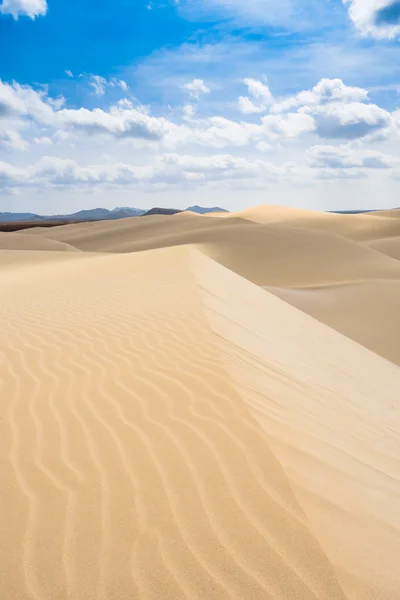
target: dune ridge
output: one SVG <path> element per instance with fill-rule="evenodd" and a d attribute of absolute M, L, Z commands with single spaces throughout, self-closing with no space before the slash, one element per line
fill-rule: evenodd
<path fill-rule="evenodd" d="M 372 317 L 367 305 L 356 315 L 358 298 L 374 298 L 380 307 L 391 295 L 394 306 L 385 304 L 385 317 L 397 321 L 398 260 L 347 236 L 282 223 L 256 223 L 238 216 L 154 216 L 109 223 L 72 225 L 11 235 L 0 252 L 1 386 L 0 450 L 1 454 L 0 564 L 1 598 L 24 600 L 200 599 L 394 600 L 400 588 L 397 558 L 400 554 L 400 465 L 398 455 L 400 436 L 400 367 L 384 357 L 397 335 L 394 325 L 368 336 L 360 325 Z M 335 310 L 320 310 L 326 303 L 321 294 L 334 299 Z M 383 218 L 382 239 L 387 237 L 386 217 L 368 217 L 373 224 Z M 347 290 L 341 306 L 331 291 Z M 65 243 L 73 249 L 59 252 Z M 342 320 L 337 304 L 348 318 Z"/>
<path fill-rule="evenodd" d="M 83 252 L 122 253 L 141 252 L 159 248 L 188 245 L 196 247 L 216 261 L 353 339 L 395 363 L 400 365 L 400 328 L 393 326 L 397 319 L 396 300 L 399 296 L 400 268 L 399 260 L 400 220 L 395 217 L 397 211 L 382 211 L 378 213 L 338 214 L 265 205 L 233 213 L 212 213 L 204 215 L 182 213 L 171 216 L 157 215 L 106 222 L 72 224 L 51 229 L 38 228 L 24 231 L 24 248 L 28 250 L 31 237 L 66 244 Z"/>
<path fill-rule="evenodd" d="M 400 513 L 396 507 L 400 491 L 398 450 L 399 436 L 397 425 L 400 413 L 398 401 L 399 368 L 269 294 L 253 288 L 243 280 L 238 281 L 236 275 L 214 263 L 204 263 L 203 257 L 196 257 L 201 266 L 198 271 L 207 295 L 206 303 L 209 317 L 228 370 L 242 397 L 268 435 L 268 443 L 291 482 L 294 493 L 333 565 L 343 590 L 348 598 L 394 598 L 400 587 L 395 565 L 400 549 Z M 385 490 L 385 494 L 372 494 L 371 490 Z M 364 444 L 368 437 L 368 449 Z"/>

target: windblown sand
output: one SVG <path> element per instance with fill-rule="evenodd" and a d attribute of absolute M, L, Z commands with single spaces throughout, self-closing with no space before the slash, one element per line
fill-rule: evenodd
<path fill-rule="evenodd" d="M 1 393 L 0 398 L 0 600 L 398 600 L 400 596 L 400 219 L 397 211 L 358 215 L 335 215 L 265 206 L 234 214 L 155 216 L 2 234 L 0 240 Z"/>

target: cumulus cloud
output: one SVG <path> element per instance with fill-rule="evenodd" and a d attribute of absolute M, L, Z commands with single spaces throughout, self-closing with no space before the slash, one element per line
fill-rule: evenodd
<path fill-rule="evenodd" d="M 15 186 L 20 186 L 24 184 L 29 178 L 29 176 L 26 169 L 19 168 L 12 165 L 6 162 L 0 161 L 0 188 L 11 188 Z"/>
<path fill-rule="evenodd" d="M 395 126 L 391 113 L 374 104 L 369 103 L 368 91 L 362 88 L 346 86 L 340 79 L 328 79 L 324 78 L 311 89 L 302 91 L 292 96 L 280 99 L 273 103 L 270 110 L 271 115 L 306 115 L 314 121 L 314 133 L 322 138 L 333 139 L 360 139 L 385 130 L 385 135 Z M 303 131 L 300 127 L 299 134 Z M 307 131 L 306 125 L 304 131 Z"/>
<path fill-rule="evenodd" d="M 348 6 L 349 16 L 354 24 L 363 35 L 369 35 L 377 39 L 391 39 L 400 36 L 400 0 L 343 0 L 343 3 Z"/>
<path fill-rule="evenodd" d="M 151 178 L 153 168 L 137 166 L 121 163 L 99 165 L 81 166 L 73 160 L 47 156 L 42 158 L 34 164 L 24 168 L 18 168 L 4 162 L 0 162 L 0 186 L 4 188 L 20 186 L 60 187 L 111 185 L 130 185 Z"/>
<path fill-rule="evenodd" d="M 273 96 L 268 86 L 260 81 L 250 78 L 248 78 L 243 81 L 248 88 L 249 96 L 240 96 L 238 102 L 240 111 L 245 114 L 264 112 L 273 101 Z"/>
<path fill-rule="evenodd" d="M 368 177 L 366 169 L 377 166 L 372 164 L 371 160 L 390 160 L 384 156 L 364 156 L 364 160 L 351 160 L 346 154 L 338 152 L 339 159 L 333 160 L 334 149 L 310 149 L 310 157 L 319 163 L 309 166 L 289 162 L 278 165 L 265 160 L 257 160 L 226 154 L 219 154 L 203 156 L 172 154 L 156 155 L 150 164 L 142 166 L 119 162 L 82 166 L 73 160 L 47 156 L 30 166 L 18 167 L 0 161 L 0 188 L 6 191 L 24 188 L 34 188 L 42 190 L 48 188 L 77 189 L 90 189 L 116 187 L 125 188 L 138 187 L 146 191 L 165 189 L 169 186 L 182 185 L 193 188 L 202 185 L 220 185 L 228 187 L 247 186 L 264 190 L 266 185 L 279 182 L 307 185 L 313 184 L 318 180 L 359 179 Z"/>
<path fill-rule="evenodd" d="M 60 108 L 64 100 L 55 101 L 48 97 L 46 91 L 37 91 L 28 86 L 21 86 L 16 83 L 10 85 L 0 81 L 0 117 L 28 117 L 41 124 L 58 129 L 71 129 L 89 134 L 107 134 L 117 138 L 135 138 L 151 140 L 160 140 L 176 127 L 171 122 L 164 118 L 151 117 L 143 110 L 136 108 L 127 100 L 112 106 L 107 110 L 97 108 L 90 110 L 85 108 L 75 109 Z"/>
<path fill-rule="evenodd" d="M 300 112 L 296 113 L 289 113 L 285 115 L 268 115 L 262 118 L 262 123 L 263 131 L 270 139 L 285 138 L 294 138 L 304 133 L 308 133 L 314 131 L 316 128 L 316 124 L 314 118 L 307 114 Z"/>
<path fill-rule="evenodd" d="M 32 117 L 36 120 L 44 123 L 52 121 L 55 108 L 61 104 L 63 99 L 59 99 L 58 103 L 54 103 L 47 95 L 46 90 L 37 91 L 28 86 L 22 86 L 15 82 L 11 85 L 0 81 L 0 118 L 5 117 Z"/>
<path fill-rule="evenodd" d="M 122 108 L 117 105 L 111 107 L 108 111 L 97 109 L 90 110 L 85 108 L 75 109 L 65 109 L 58 111 L 55 116 L 56 120 L 60 127 L 65 127 L 74 129 L 89 134 L 107 134 L 117 138 L 134 138 L 152 141 L 160 140 L 173 130 L 174 126 L 171 122 L 164 118 L 152 117 L 143 112 L 134 108 Z"/>
<path fill-rule="evenodd" d="M 238 122 L 222 117 L 211 117 L 202 121 L 196 122 L 195 126 L 187 131 L 183 141 L 195 143 L 216 148 L 224 148 L 228 146 L 245 146 L 250 142 L 256 140 L 258 141 L 263 135 L 262 127 L 260 125 L 246 122 Z"/>
<path fill-rule="evenodd" d="M 183 117 L 184 119 L 189 121 L 195 117 L 196 113 L 196 107 L 192 104 L 188 104 L 184 106 L 183 107 L 182 111 L 183 113 Z"/>
<path fill-rule="evenodd" d="M 391 114 L 385 110 L 373 104 L 365 104 L 357 102 L 347 104 L 335 103 L 323 106 L 311 107 L 304 108 L 303 112 L 313 117 L 316 124 L 315 128 L 317 135 L 323 138 L 338 139 L 359 139 L 390 127 L 391 123 Z"/>
<path fill-rule="evenodd" d="M 39 16 L 44 16 L 47 12 L 47 0 L 3 0 L 0 6 L 0 13 L 11 15 L 16 21 L 21 16 L 26 16 L 32 19 L 34 19 Z"/>
<path fill-rule="evenodd" d="M 18 131 L 13 130 L 9 130 L 1 131 L 0 129 L 0 147 L 5 147 L 14 150 L 20 151 L 24 151 L 28 149 L 29 145 L 21 136 Z"/>
<path fill-rule="evenodd" d="M 400 157 L 394 156 L 380 152 L 366 149 L 359 149 L 346 146 L 337 146 L 323 145 L 311 147 L 307 152 L 312 161 L 311 165 L 315 168 L 348 169 L 358 169 L 362 168 L 377 169 L 388 169 L 393 167 L 400 166 Z"/>
<path fill-rule="evenodd" d="M 368 100 L 368 91 L 362 88 L 356 87 L 352 87 L 345 85 L 341 79 L 331 79 L 323 78 L 310 90 L 301 91 L 297 94 L 276 101 L 271 108 L 271 112 L 276 113 L 281 113 L 286 112 L 294 108 L 315 106 L 328 104 L 334 102 L 346 103 L 353 102 L 363 102 Z"/>
<path fill-rule="evenodd" d="M 260 186 L 277 180 L 308 184 L 319 180 L 364 178 L 371 169 L 392 169 L 399 164 L 391 155 L 366 149 L 365 145 L 368 140 L 400 135 L 400 110 L 389 112 L 369 101 L 366 89 L 346 86 L 341 80 L 322 80 L 312 88 L 287 97 L 275 99 L 264 82 L 248 79 L 249 100 L 265 105 L 265 114 L 235 120 L 219 116 L 196 116 L 196 101 L 179 107 L 177 112 L 170 111 L 170 117 L 153 116 L 150 109 L 137 105 L 127 97 L 105 108 L 68 108 L 63 98 L 52 99 L 45 87 L 38 90 L 31 87 L 0 82 L 0 145 L 17 150 L 26 144 L 19 132 L 23 129 L 24 137 L 31 142 L 32 152 L 37 154 L 54 140 L 63 157 L 46 157 L 30 166 L 19 168 L 2 162 L 1 183 L 3 188 L 34 187 L 63 187 L 140 186 L 147 190 L 178 184 L 191 185 L 235 181 L 247 186 L 246 179 Z M 66 151 L 73 152 L 70 144 L 80 137 L 84 138 L 90 153 L 95 156 L 96 146 L 90 147 L 92 136 L 107 136 L 109 141 L 134 140 L 146 154 L 140 155 L 141 166 L 111 160 L 106 164 L 82 165 L 73 160 L 65 160 Z M 269 162 L 260 154 L 278 146 L 297 150 L 302 144 L 297 163 L 274 164 L 280 153 L 274 152 Z M 290 145 L 290 140 L 304 137 L 305 141 Z M 334 146 L 338 140 L 352 143 Z M 309 152 L 305 151 L 304 144 L 313 145 Z M 122 151 L 115 145 L 116 154 Z M 323 145 L 321 139 L 330 140 Z M 172 119 L 177 114 L 177 123 Z"/>
<path fill-rule="evenodd" d="M 262 166 L 267 167 L 267 163 L 260 161 L 250 161 L 242 157 L 235 157 L 231 155 L 191 156 L 187 155 L 169 154 L 163 157 L 163 162 L 168 166 L 176 166 L 186 173 L 196 173 L 206 175 L 215 175 L 227 177 L 251 177 L 256 176 Z M 268 164 L 271 169 L 275 168 Z"/>
<path fill-rule="evenodd" d="M 195 79 L 190 82 L 186 84 L 182 87 L 188 91 L 190 96 L 196 99 L 199 99 L 201 95 L 206 95 L 210 94 L 210 89 L 207 87 L 202 79 Z"/>
<path fill-rule="evenodd" d="M 52 145 L 53 143 L 52 139 L 46 136 L 41 136 L 43 137 L 35 137 L 34 140 L 33 140 L 36 145 Z"/>
<path fill-rule="evenodd" d="M 258 122 L 237 121 L 215 116 L 199 119 L 194 119 L 196 108 L 192 103 L 183 107 L 183 115 L 186 125 L 180 125 L 164 117 L 152 116 L 147 108 L 136 106 L 127 98 L 123 98 L 117 103 L 105 109 L 101 108 L 88 109 L 83 107 L 76 109 L 64 108 L 64 98 L 52 99 L 46 89 L 37 91 L 28 86 L 0 82 L 0 117 L 23 119 L 26 123 L 33 122 L 54 130 L 54 135 L 65 136 L 70 132 L 110 136 L 116 139 L 136 139 L 152 142 L 161 142 L 168 146 L 193 143 L 218 148 L 243 145 L 281 139 L 290 139 L 310 133 L 326 139 L 337 139 L 354 140 L 379 136 L 383 139 L 392 132 L 400 132 L 400 119 L 397 111 L 391 113 L 376 105 L 369 103 L 367 89 L 346 86 L 341 80 L 328 80 L 324 79 L 311 89 L 289 97 L 275 100 L 267 87 L 255 80 L 247 80 L 252 97 L 263 103 L 269 103 L 268 114 L 262 116 Z"/>
<path fill-rule="evenodd" d="M 260 142 L 255 146 L 259 151 L 264 152 L 266 152 L 271 150 L 272 149 L 272 145 L 268 143 L 264 142 Z"/>
<path fill-rule="evenodd" d="M 283 174 L 284 168 L 273 165 L 264 161 L 251 161 L 229 155 L 193 156 L 187 155 L 168 154 L 155 158 L 152 165 L 139 166 L 123 163 L 112 163 L 97 165 L 81 166 L 73 160 L 63 159 L 55 157 L 44 157 L 34 164 L 25 168 L 18 168 L 0 161 L 0 188 L 24 186 L 37 187 L 76 187 L 114 185 L 124 186 L 158 184 L 162 183 L 171 184 L 182 181 L 202 182 L 235 179 L 244 179 L 258 176 L 273 177 Z"/>

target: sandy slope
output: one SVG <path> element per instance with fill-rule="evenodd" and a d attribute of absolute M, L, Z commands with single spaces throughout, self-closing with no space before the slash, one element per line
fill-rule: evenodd
<path fill-rule="evenodd" d="M 400 260 L 400 236 L 394 236 L 394 237 L 378 239 L 378 240 L 367 243 L 368 246 L 380 252 L 398 260 Z"/>
<path fill-rule="evenodd" d="M 29 248 L 29 240 L 62 243 L 86 252 L 133 252 L 173 246 L 194 245 L 218 262 L 260 286 L 268 287 L 273 293 L 309 314 L 396 363 L 400 364 L 400 328 L 392 325 L 397 322 L 397 303 L 400 279 L 399 244 L 400 219 L 391 216 L 391 211 L 383 211 L 379 214 L 340 215 L 265 205 L 251 208 L 237 213 L 221 213 L 220 217 L 182 213 L 174 216 L 156 216 L 108 222 L 75 224 L 49 229 L 40 228 L 26 231 L 24 247 Z M 386 237 L 391 227 L 392 237 Z"/>
<path fill-rule="evenodd" d="M 309 229 L 316 229 L 341 235 L 359 241 L 368 241 L 400 234 L 400 220 L 395 218 L 399 211 L 379 211 L 379 213 L 351 214 L 342 214 L 324 213 L 317 211 L 290 208 L 271 205 L 262 205 L 253 207 L 234 213 L 236 218 L 244 218 L 259 223 L 283 223 L 288 226 L 294 226 Z M 371 220 L 371 215 L 375 215 L 375 219 Z"/>
<path fill-rule="evenodd" d="M 286 289 L 274 287 L 264 288 L 310 315 L 353 339 L 384 357 L 400 365 L 400 341 L 397 332 L 399 328 L 400 286 L 400 281 L 380 280 L 374 280 L 307 289 Z"/>
<path fill-rule="evenodd" d="M 400 463 L 399 346 L 400 263 L 393 254 L 395 236 L 387 238 L 388 222 L 396 223 L 396 217 L 363 215 L 339 232 L 336 216 L 258 207 L 232 216 L 177 215 L 75 225 L 5 235 L 0 256 L 0 469 L 1 494 L 0 517 L 0 598 L 6 600 L 156 600 L 160 599 L 393 600 L 400 597 Z"/>
<path fill-rule="evenodd" d="M 46 251 L 77 251 L 77 248 L 67 243 L 49 238 L 49 240 L 41 236 L 28 237 L 23 233 L 14 233 L 16 232 L 8 233 L 0 232 L 0 251 L 7 250 L 23 250 Z"/>
<path fill-rule="evenodd" d="M 380 217 L 382 216 L 392 218 L 400 218 L 400 209 L 393 209 L 389 210 L 386 210 L 376 211 L 369 213 L 371 216 Z"/>
<path fill-rule="evenodd" d="M 178 248 L 130 255 L 101 256 L 37 265 L 36 289 L 26 281 L 23 269 L 3 272 L 0 303 L 7 360 L 3 368 L 2 471 L 2 591 L 4 598 L 167 598 L 275 598 L 324 599 L 393 598 L 400 581 L 396 563 L 400 550 L 399 494 L 400 472 L 398 463 L 400 370 L 193 250 Z"/>

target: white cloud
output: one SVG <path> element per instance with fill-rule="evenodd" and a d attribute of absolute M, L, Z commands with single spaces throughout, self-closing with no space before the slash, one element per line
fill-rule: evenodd
<path fill-rule="evenodd" d="M 0 81 L 0 117 L 20 119 L 27 126 L 32 122 L 53 129 L 53 135 L 64 137 L 70 132 L 94 135 L 107 135 L 117 139 L 135 139 L 151 142 L 161 142 L 169 147 L 179 144 L 198 144 L 218 148 L 247 145 L 251 142 L 257 143 L 280 139 L 291 139 L 306 134 L 314 134 L 321 138 L 350 140 L 387 138 L 390 133 L 400 133 L 400 122 L 399 111 L 389 112 L 375 104 L 368 103 L 368 94 L 366 90 L 347 86 L 340 80 L 322 80 L 310 90 L 303 91 L 296 95 L 274 101 L 269 88 L 259 81 L 248 79 L 247 83 L 251 94 L 257 101 L 273 103 L 265 108 L 270 111 L 257 122 L 237 121 L 218 116 L 195 119 L 195 105 L 189 104 L 182 109 L 186 125 L 180 125 L 167 118 L 152 116 L 148 108 L 136 106 L 127 98 L 123 98 L 117 103 L 105 109 L 101 108 L 88 109 L 83 107 L 76 109 L 64 108 L 65 98 L 51 99 L 46 89 L 40 91 L 14 83 L 10 85 Z M 50 137 L 47 132 L 34 137 Z"/>
<path fill-rule="evenodd" d="M 368 100 L 368 91 L 364 89 L 356 87 L 350 87 L 346 85 L 339 79 L 329 79 L 323 78 L 310 90 L 301 91 L 298 94 L 281 99 L 275 102 L 271 108 L 271 112 L 276 113 L 286 112 L 291 109 L 304 106 L 316 106 L 333 102 L 347 103 L 352 102 L 362 102 Z"/>
<path fill-rule="evenodd" d="M 368 91 L 362 88 L 346 86 L 340 79 L 323 79 L 311 89 L 302 91 L 292 96 L 281 98 L 272 104 L 270 111 L 272 115 L 285 115 L 292 124 L 299 123 L 299 133 L 303 132 L 299 115 L 307 116 L 313 119 L 315 133 L 320 137 L 330 139 L 358 139 L 385 132 L 385 136 L 394 126 L 394 120 L 392 114 L 377 105 L 369 103 Z M 307 131 L 306 122 L 304 122 L 304 131 Z M 310 126 L 309 131 L 311 131 L 311 121 L 309 121 Z"/>
<path fill-rule="evenodd" d="M 239 120 L 216 115 L 214 101 L 202 108 L 201 115 L 196 115 L 197 102 L 181 105 L 179 96 L 166 117 L 153 115 L 150 107 L 137 106 L 128 94 L 115 104 L 107 105 L 102 96 L 97 99 L 102 108 L 69 108 L 63 98 L 52 99 L 45 87 L 39 90 L 16 84 L 0 83 L 0 145 L 7 148 L 7 161 L 0 164 L 0 186 L 7 191 L 21 189 L 27 197 L 40 191 L 70 189 L 85 195 L 94 190 L 99 194 L 112 187 L 113 191 L 135 188 L 137 194 L 178 189 L 193 191 L 208 185 L 207 191 L 229 189 L 235 194 L 240 189 L 264 190 L 273 184 L 280 190 L 286 186 L 315 187 L 321 190 L 323 180 L 334 186 L 336 181 L 360 182 L 364 179 L 392 179 L 400 170 L 400 164 L 393 149 L 400 133 L 400 109 L 391 112 L 369 101 L 367 89 L 347 86 L 340 80 L 323 80 L 310 89 L 289 96 L 275 99 L 265 82 L 248 78 L 246 83 L 251 101 L 265 105 L 265 114 L 242 115 Z M 226 110 L 218 103 L 218 115 L 234 114 L 232 99 L 226 99 Z M 40 158 L 46 144 L 53 152 L 52 139 L 56 156 Z M 30 154 L 15 154 L 21 144 L 29 143 Z M 380 140 L 374 142 L 374 150 L 367 147 L 371 139 Z M 339 139 L 350 143 L 335 145 Z M 331 140 L 322 146 L 321 138 Z M 134 164 L 126 157 L 134 155 Z"/>
<path fill-rule="evenodd" d="M 244 96 L 239 97 L 239 108 L 243 114 L 264 112 L 273 102 L 273 97 L 268 86 L 260 81 L 248 78 L 243 81 L 248 86 L 248 92 L 250 97 Z"/>
<path fill-rule="evenodd" d="M 35 137 L 34 140 L 33 140 L 36 145 L 52 145 L 53 143 L 51 138 L 44 136 L 42 137 Z"/>
<path fill-rule="evenodd" d="M 54 105 L 48 97 L 46 91 L 35 91 L 29 86 L 22 86 L 15 82 L 11 85 L 5 83 L 0 80 L 0 118 L 4 117 L 8 118 L 14 116 L 22 117 L 31 116 L 41 122 L 51 122 L 54 111 Z"/>
<path fill-rule="evenodd" d="M 104 77 L 97 75 L 91 75 L 90 78 L 89 82 L 89 86 L 93 88 L 94 92 L 95 95 L 99 96 L 103 96 L 105 93 L 105 89 L 107 85 L 107 81 Z"/>
<path fill-rule="evenodd" d="M 202 79 L 194 79 L 194 80 L 184 85 L 183 88 L 187 90 L 190 96 L 196 99 L 199 99 L 201 95 L 205 94 L 206 95 L 210 94 L 210 89 L 207 87 Z"/>
<path fill-rule="evenodd" d="M 121 185 L 131 185 L 150 178 L 153 172 L 152 167 L 143 167 L 120 163 L 100 165 L 80 166 L 74 160 L 62 159 L 55 157 L 43 157 L 34 164 L 26 168 L 18 168 L 4 162 L 0 162 L 0 187 L 31 186 L 65 186 L 95 186 L 108 184 Z"/>
<path fill-rule="evenodd" d="M 182 107 L 184 108 L 182 109 L 184 117 L 182 117 L 186 120 L 190 120 L 195 117 L 196 113 L 196 108 L 195 106 L 191 104 L 188 104 Z"/>
<path fill-rule="evenodd" d="M 129 88 L 127 83 L 123 80 L 119 80 L 115 78 L 107 79 L 101 76 L 92 74 L 89 78 L 89 86 L 93 88 L 95 95 L 100 96 L 104 96 L 107 87 L 119 87 L 123 92 L 128 92 Z"/>
<path fill-rule="evenodd" d="M 28 117 L 43 125 L 51 126 L 56 129 L 71 129 L 89 134 L 106 134 L 119 138 L 135 138 L 151 140 L 159 140 L 178 128 L 165 118 L 150 117 L 145 111 L 133 108 L 131 102 L 126 100 L 112 106 L 107 110 L 97 108 L 90 110 L 85 108 L 75 109 L 61 109 L 64 100 L 54 101 L 48 97 L 46 91 L 36 91 L 28 86 L 21 86 L 16 83 L 10 85 L 0 81 L 0 117 Z"/>
<path fill-rule="evenodd" d="M 263 163 L 260 161 L 251 162 L 244 158 L 227 155 L 196 156 L 172 154 L 168 154 L 163 157 L 163 162 L 168 166 L 179 166 L 184 172 L 191 173 L 212 174 L 219 174 L 223 173 L 225 177 L 231 175 L 235 172 L 240 172 L 242 176 L 255 176 L 260 167 Z"/>
<path fill-rule="evenodd" d="M 55 187 L 118 185 L 127 186 L 144 184 L 174 183 L 180 181 L 204 182 L 222 179 L 230 179 L 254 177 L 261 174 L 274 176 L 283 172 L 281 168 L 262 161 L 251 162 L 243 158 L 238 158 L 228 155 L 220 155 L 204 157 L 170 154 L 155 158 L 151 166 L 139 166 L 123 163 L 110 163 L 98 165 L 80 166 L 74 160 L 62 159 L 55 157 L 43 157 L 33 165 L 23 169 L 14 167 L 6 163 L 0 162 L 0 187 L 32 186 L 45 186 Z"/>
<path fill-rule="evenodd" d="M 391 114 L 387 111 L 374 104 L 364 104 L 359 102 L 347 103 L 349 104 L 335 103 L 314 107 L 307 107 L 303 109 L 305 113 L 313 117 L 316 124 L 316 131 L 317 135 L 323 138 L 338 139 L 359 139 L 377 132 L 390 128 L 392 120 Z"/>
<path fill-rule="evenodd" d="M 268 143 L 264 142 L 260 142 L 255 146 L 259 151 L 264 152 L 266 152 L 271 150 L 272 149 L 272 145 Z"/>
<path fill-rule="evenodd" d="M 89 134 L 107 134 L 117 138 L 132 138 L 143 139 L 151 141 L 160 140 L 164 138 L 176 128 L 171 122 L 164 118 L 152 117 L 137 109 L 133 108 L 122 108 L 117 105 L 112 107 L 107 111 L 97 108 L 90 110 L 85 108 L 75 109 L 63 109 L 55 113 L 56 123 L 61 127 L 69 128 Z"/>
<path fill-rule="evenodd" d="M 128 84 L 123 80 L 117 80 L 117 84 L 121 89 L 123 91 L 127 92 L 129 89 Z"/>
<path fill-rule="evenodd" d="M 244 96 L 240 96 L 238 100 L 238 106 L 240 111 L 244 114 L 260 113 L 265 111 L 266 107 L 262 105 L 258 105 L 253 102 L 249 97 Z"/>
<path fill-rule="evenodd" d="M 400 36 L 400 0 L 343 0 L 343 3 L 348 6 L 349 15 L 354 24 L 363 35 L 369 35 L 377 39 L 391 39 Z"/>
<path fill-rule="evenodd" d="M 6 162 L 0 161 L 0 188 L 4 188 L 13 187 L 16 185 L 23 185 L 29 178 L 29 176 L 26 169 L 19 168 L 12 165 Z"/>
<path fill-rule="evenodd" d="M 316 168 L 325 167 L 335 169 L 355 169 L 353 168 L 385 169 L 400 166 L 400 156 L 394 156 L 373 150 L 352 148 L 347 146 L 328 146 L 315 146 L 310 148 L 307 152 L 312 161 L 312 166 Z"/>
<path fill-rule="evenodd" d="M 186 141 L 200 144 L 204 146 L 209 146 L 215 148 L 225 148 L 231 146 L 244 146 L 253 140 L 259 140 L 263 134 L 262 127 L 258 124 L 232 121 L 223 117 L 210 117 L 210 118 L 197 122 L 187 134 Z"/>
<path fill-rule="evenodd" d="M 73 78 L 74 76 L 72 72 L 72 71 L 67 69 L 66 71 L 65 69 L 65 73 L 69 78 Z"/>
<path fill-rule="evenodd" d="M 289 113 L 285 115 L 268 115 L 262 118 L 262 122 L 263 130 L 270 139 L 275 139 L 280 137 L 287 138 L 294 138 L 304 133 L 308 133 L 314 131 L 317 126 L 313 117 L 307 114 L 300 112 L 296 113 Z"/>
<path fill-rule="evenodd" d="M 6 147 L 15 150 L 24 151 L 28 149 L 29 145 L 21 136 L 18 131 L 13 130 L 9 130 L 1 131 L 0 129 L 0 147 Z"/>
<path fill-rule="evenodd" d="M 17 20 L 21 16 L 26 16 L 32 19 L 34 19 L 39 16 L 44 16 L 47 12 L 47 4 L 46 0 L 4 0 L 0 6 L 0 12 L 4 14 L 8 14 Z"/>

